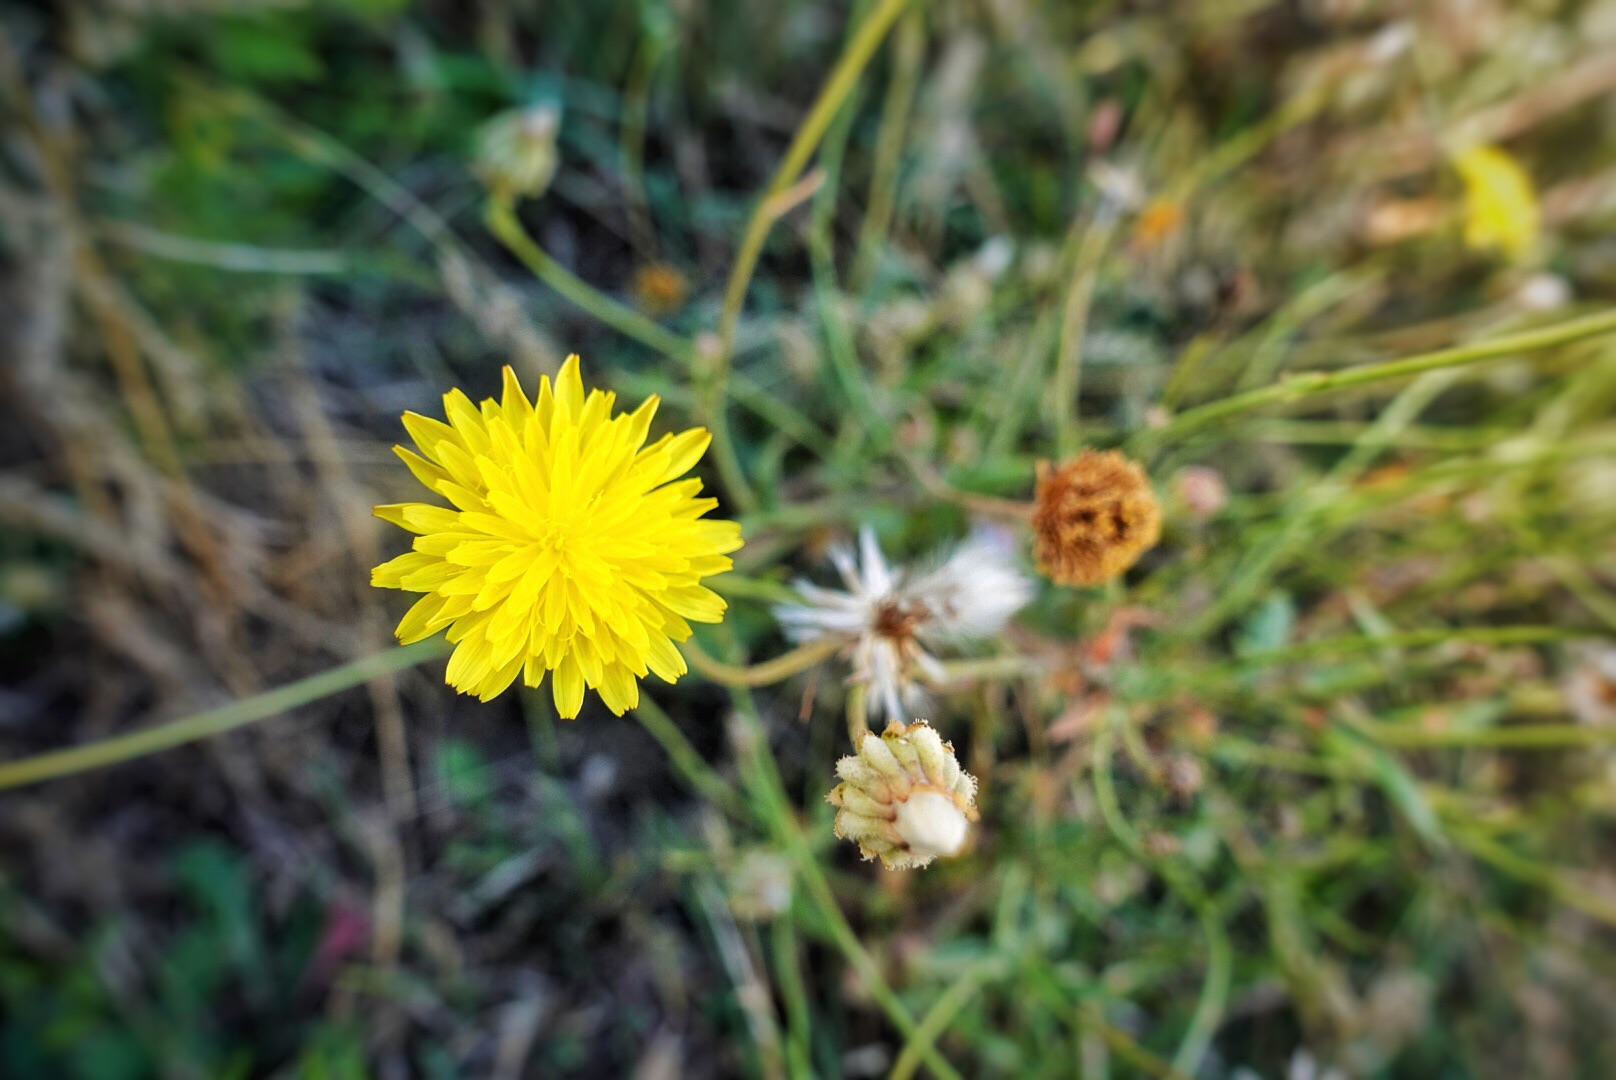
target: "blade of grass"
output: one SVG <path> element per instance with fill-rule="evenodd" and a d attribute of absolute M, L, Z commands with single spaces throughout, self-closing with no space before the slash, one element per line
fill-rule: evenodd
<path fill-rule="evenodd" d="M 1153 868 L 1196 915 L 1207 943 L 1207 963 L 1199 998 L 1171 1065 L 1173 1071 L 1190 1077 L 1196 1073 L 1222 1021 L 1232 980 L 1232 948 L 1217 909 L 1199 884 L 1171 860 L 1152 858 L 1144 849 L 1133 826 L 1123 816 L 1113 783 L 1111 764 L 1116 727 L 1125 720 L 1120 711 L 1114 708 L 1095 734 L 1091 761 L 1096 802 L 1102 817 L 1115 838 L 1141 862 Z"/>

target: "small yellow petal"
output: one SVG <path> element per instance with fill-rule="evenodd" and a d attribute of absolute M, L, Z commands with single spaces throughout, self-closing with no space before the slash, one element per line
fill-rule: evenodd
<path fill-rule="evenodd" d="M 374 568 L 371 574 L 371 584 L 376 587 L 396 589 L 404 588 L 403 583 L 412 573 L 440 565 L 442 561 L 415 551 L 410 551 Z"/>
<path fill-rule="evenodd" d="M 681 653 L 665 635 L 657 633 L 650 636 L 650 646 L 646 652 L 646 661 L 650 670 L 665 682 L 674 683 L 689 670 Z"/>
<path fill-rule="evenodd" d="M 435 461 L 439 460 L 437 449 L 442 442 L 457 446 L 462 442 L 454 429 L 441 422 L 413 412 L 405 412 L 402 418 L 404 426 L 419 449 L 427 458 Z"/>
<path fill-rule="evenodd" d="M 711 442 L 712 435 L 705 428 L 697 428 L 683 432 L 674 438 L 668 448 L 671 460 L 666 473 L 666 479 L 674 479 L 689 471 L 704 454 Z"/>
<path fill-rule="evenodd" d="M 433 632 L 427 626 L 438 613 L 445 602 L 443 597 L 429 594 L 413 605 L 396 628 L 395 635 L 402 644 L 410 644 L 416 641 L 422 640 Z"/>
<path fill-rule="evenodd" d="M 569 423 L 576 423 L 582 410 L 584 402 L 584 393 L 578 356 L 574 354 L 568 357 L 558 374 L 555 385 L 555 399 L 557 411 L 562 414 Z"/>
<path fill-rule="evenodd" d="M 506 364 L 502 372 L 502 394 L 501 405 L 504 418 L 513 430 L 519 434 L 525 430 L 526 425 L 533 417 L 533 407 L 523 391 L 512 367 Z"/>
<path fill-rule="evenodd" d="M 585 687 L 585 680 L 577 660 L 572 654 L 567 654 L 552 674 L 552 695 L 559 716 L 564 719 L 574 719 L 581 708 Z"/>
<path fill-rule="evenodd" d="M 599 689 L 604 704 L 616 715 L 621 716 L 628 710 L 637 707 L 639 703 L 638 685 L 632 672 L 622 665 L 613 665 L 607 668 Z"/>
<path fill-rule="evenodd" d="M 424 486 L 435 490 L 437 483 L 449 479 L 449 475 L 444 469 L 402 446 L 393 446 L 393 452 L 403 461 L 413 474 Z"/>

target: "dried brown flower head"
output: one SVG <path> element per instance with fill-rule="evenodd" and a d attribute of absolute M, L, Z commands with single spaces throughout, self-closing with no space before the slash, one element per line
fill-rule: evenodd
<path fill-rule="evenodd" d="M 1160 539 L 1161 509 L 1143 469 L 1118 452 L 1086 450 L 1055 468 L 1045 461 L 1039 464 L 1031 522 L 1035 537 L 1034 553 L 1039 570 L 1059 584 L 1085 586 L 1102 584 L 1123 573 Z"/>

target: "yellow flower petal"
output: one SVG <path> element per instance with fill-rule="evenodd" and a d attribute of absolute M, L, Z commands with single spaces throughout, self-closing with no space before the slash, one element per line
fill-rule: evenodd
<path fill-rule="evenodd" d="M 585 689 L 584 677 L 575 655 L 568 653 L 554 670 L 552 680 L 552 695 L 559 716 L 564 719 L 572 719 L 576 717 L 581 707 Z"/>
<path fill-rule="evenodd" d="M 1465 214 L 1464 235 L 1467 246 L 1480 250 L 1497 249 L 1510 256 L 1518 256 L 1530 249 L 1538 237 L 1540 216 L 1538 201 L 1530 176 L 1515 158 L 1496 147 L 1476 145 L 1459 154 L 1453 162 L 1465 186 Z"/>

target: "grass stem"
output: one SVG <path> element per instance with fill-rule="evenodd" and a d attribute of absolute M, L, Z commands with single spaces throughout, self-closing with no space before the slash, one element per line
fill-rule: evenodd
<path fill-rule="evenodd" d="M 0 764 L 0 789 L 12 788 L 110 766 L 190 743 L 276 716 L 379 677 L 405 670 L 423 661 L 446 654 L 448 647 L 442 640 L 432 639 L 369 656 L 266 692 L 235 701 L 227 705 L 141 730 L 79 746 Z"/>
<path fill-rule="evenodd" d="M 1269 405 L 1293 402 L 1322 393 L 1418 375 L 1551 348 L 1590 338 L 1616 333 L 1616 309 L 1528 331 L 1384 362 L 1367 364 L 1334 372 L 1310 372 L 1291 375 L 1267 385 L 1186 410 L 1160 429 L 1139 433 L 1136 442 L 1158 447 L 1187 435 L 1217 421 Z"/>

